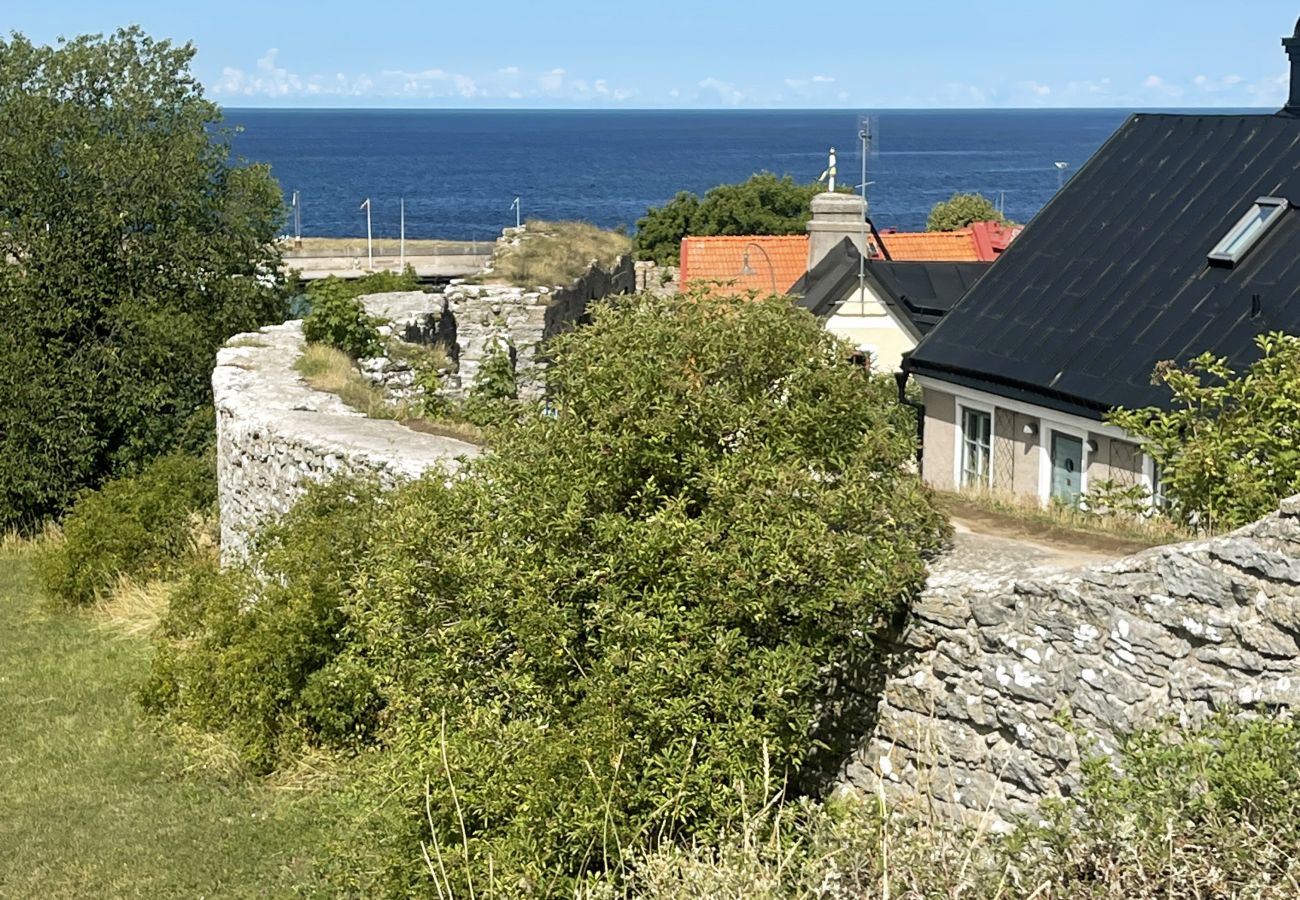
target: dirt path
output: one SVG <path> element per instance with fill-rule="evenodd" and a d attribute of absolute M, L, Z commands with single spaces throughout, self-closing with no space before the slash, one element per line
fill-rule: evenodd
<path fill-rule="evenodd" d="M 958 579 L 968 584 L 972 576 L 992 578 L 1033 578 L 1106 562 L 1127 554 L 1112 548 L 1106 549 L 1058 539 L 1030 539 L 1009 529 L 1001 529 L 985 521 L 954 518 L 953 547 L 931 565 L 930 586 L 942 586 Z"/>

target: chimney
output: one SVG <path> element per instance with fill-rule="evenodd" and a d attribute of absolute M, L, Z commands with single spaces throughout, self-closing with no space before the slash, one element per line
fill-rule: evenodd
<path fill-rule="evenodd" d="M 1282 112 L 1293 115 L 1300 115 L 1300 21 L 1297 21 L 1295 33 L 1291 37 L 1282 39 L 1282 43 L 1286 51 L 1291 64 L 1290 79 L 1290 92 L 1288 100 Z"/>
<path fill-rule="evenodd" d="M 814 268 L 836 246 L 846 237 L 850 237 L 860 253 L 866 255 L 864 240 L 866 208 L 863 198 L 858 195 L 826 192 L 816 195 L 811 202 L 812 216 L 806 227 L 810 237 L 808 269 Z"/>

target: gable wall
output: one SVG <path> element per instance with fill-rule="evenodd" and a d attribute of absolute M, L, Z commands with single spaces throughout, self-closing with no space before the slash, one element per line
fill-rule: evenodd
<path fill-rule="evenodd" d="M 880 300 L 871 285 L 867 285 L 865 301 L 855 285 L 824 324 L 828 330 L 858 347 L 871 349 L 874 370 L 884 372 L 900 370 L 903 354 L 912 350 L 916 346 L 910 335 L 902 329 Z"/>

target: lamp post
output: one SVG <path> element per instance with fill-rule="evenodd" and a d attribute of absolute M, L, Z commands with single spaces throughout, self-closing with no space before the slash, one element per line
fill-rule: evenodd
<path fill-rule="evenodd" d="M 751 276 L 757 274 L 750 265 L 749 248 L 753 247 L 763 255 L 769 267 L 773 295 L 779 294 L 776 286 L 775 269 L 768 252 L 758 242 L 750 241 L 745 244 L 742 261 L 742 266 L 739 274 L 743 276 Z"/>

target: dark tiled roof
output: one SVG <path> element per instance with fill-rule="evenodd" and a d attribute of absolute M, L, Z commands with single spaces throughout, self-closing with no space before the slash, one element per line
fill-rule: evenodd
<path fill-rule="evenodd" d="M 918 261 L 887 261 L 871 259 L 866 262 L 865 275 L 875 292 L 890 309 L 914 340 L 918 340 L 932 329 L 939 320 L 971 287 L 992 264 L 986 262 Z M 837 306 L 859 283 L 860 255 L 850 239 L 846 238 L 832 249 L 823 260 L 790 289 L 792 294 L 801 295 L 798 305 L 824 317 L 832 314 Z"/>
<path fill-rule="evenodd" d="M 1183 362 L 1209 349 L 1239 368 L 1256 359 L 1255 335 L 1276 330 L 1300 334 L 1300 209 L 1290 209 L 1234 268 L 1208 266 L 1207 255 L 1259 196 L 1279 196 L 1300 204 L 1300 118 L 1272 115 L 1137 115 L 1130 118 L 1025 229 L 981 280 L 911 354 L 910 370 L 1094 418 L 1116 405 L 1135 407 L 1168 403 L 1165 390 L 1151 384 L 1152 370 L 1163 359 Z M 1252 317 L 1253 296 L 1258 294 L 1260 312 Z"/>

